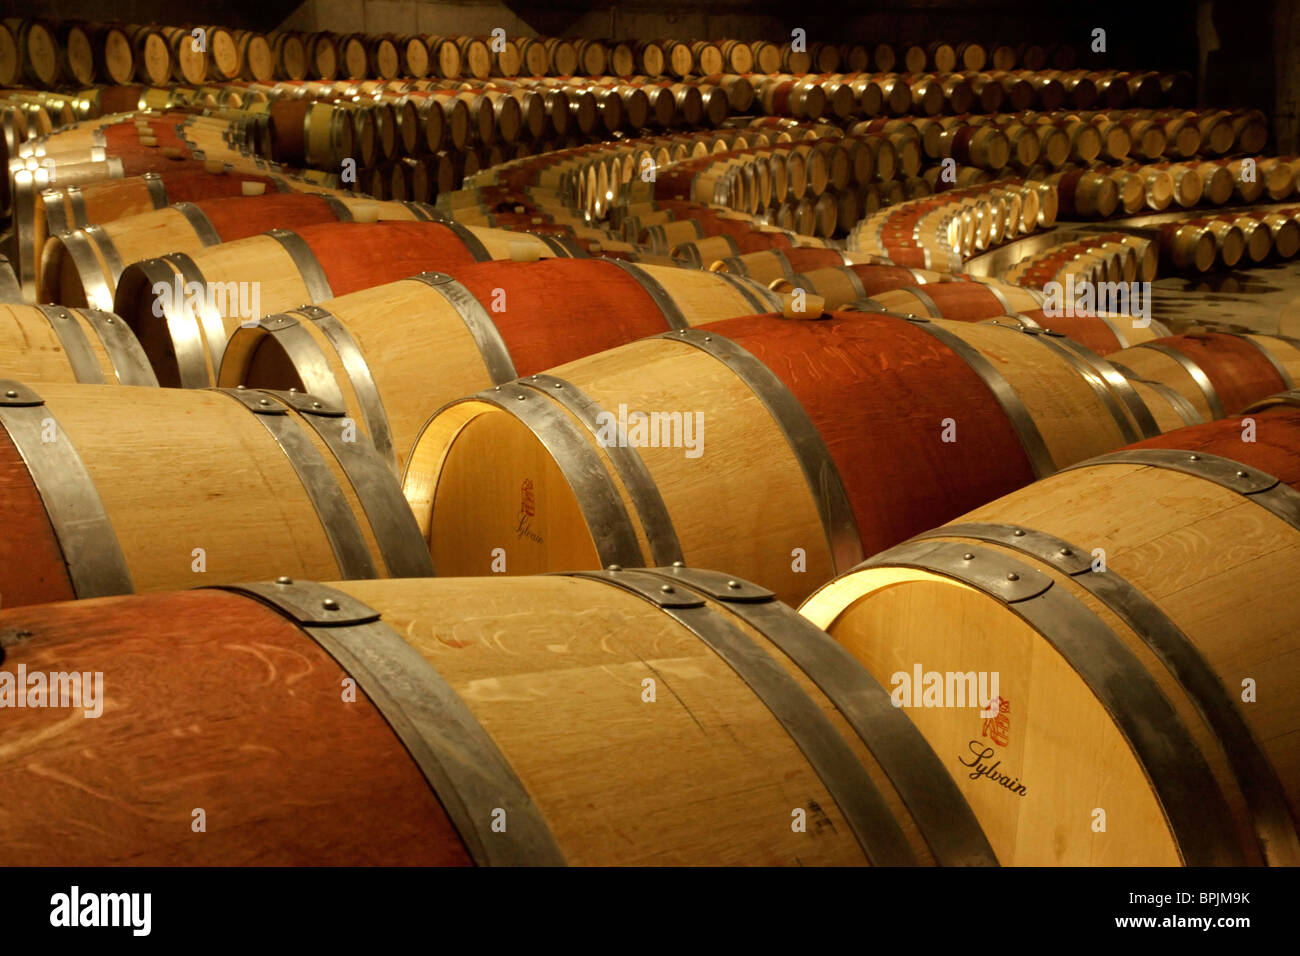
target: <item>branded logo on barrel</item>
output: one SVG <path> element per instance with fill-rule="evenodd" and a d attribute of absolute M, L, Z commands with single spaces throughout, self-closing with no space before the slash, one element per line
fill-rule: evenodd
<path fill-rule="evenodd" d="M 1027 794 L 1027 788 L 1014 776 L 1000 771 L 1002 760 L 992 760 L 998 751 L 986 741 L 991 741 L 998 747 L 1006 747 L 1010 744 L 1011 702 L 999 695 L 999 672 L 951 672 L 925 671 L 918 662 L 911 672 L 901 671 L 893 673 L 891 699 L 895 707 L 932 708 L 978 708 L 982 722 L 981 739 L 971 740 L 968 746 L 971 756 L 955 758 L 967 769 L 971 780 L 985 779 L 998 784 L 1022 797 Z"/>
<path fill-rule="evenodd" d="M 541 545 L 545 539 L 531 530 L 531 520 L 536 514 L 534 483 L 532 479 L 525 479 L 521 485 L 521 493 L 520 504 L 515 531 L 516 537 L 520 539 L 526 538 Z"/>
<path fill-rule="evenodd" d="M 969 770 L 968 777 L 973 780 L 985 779 L 998 784 L 1022 797 L 1027 795 L 1027 788 L 1013 775 L 1000 772 L 1001 761 L 987 762 L 997 754 L 995 748 L 989 746 L 982 740 L 971 740 L 968 746 L 971 756 L 967 759 L 958 756 L 957 761 Z M 1009 747 L 1011 728 L 1011 701 L 1000 697 L 994 702 L 993 715 L 984 713 L 981 736 L 1000 747 Z"/>

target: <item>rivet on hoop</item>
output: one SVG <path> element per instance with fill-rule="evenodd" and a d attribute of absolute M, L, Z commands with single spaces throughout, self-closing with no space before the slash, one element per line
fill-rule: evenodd
<path fill-rule="evenodd" d="M 293 580 L 288 576 L 281 576 L 277 577 L 275 583 L 282 585 L 289 585 L 293 584 Z"/>
<path fill-rule="evenodd" d="M 335 611 L 339 610 L 339 605 L 336 599 L 330 598 L 325 598 L 321 603 L 324 610 Z"/>
<path fill-rule="evenodd" d="M 1010 572 L 1006 575 L 1007 581 L 1019 581 L 1019 575 L 1014 572 Z"/>

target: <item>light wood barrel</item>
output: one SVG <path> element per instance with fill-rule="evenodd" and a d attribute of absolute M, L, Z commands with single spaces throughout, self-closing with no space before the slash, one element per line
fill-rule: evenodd
<path fill-rule="evenodd" d="M 6 605 L 174 589 L 284 574 L 371 577 L 378 575 L 416 576 L 431 573 L 428 555 L 394 478 L 370 446 L 349 441 L 344 413 L 308 396 L 246 390 L 229 392 L 43 383 L 31 385 L 8 380 L 0 384 L 0 472 L 6 491 L 0 498 L 6 528 L 23 529 L 0 542 L 5 559 L 0 575 Z M 157 466 L 142 467 L 140 448 L 156 456 Z"/>
<path fill-rule="evenodd" d="M 235 30 L 233 34 L 238 56 L 238 75 L 246 80 L 251 80 L 261 83 L 269 83 L 275 78 L 276 68 L 276 58 L 268 38 L 262 34 L 246 30 Z"/>
<path fill-rule="evenodd" d="M 339 297 L 236 329 L 223 356 L 219 385 L 304 390 L 344 405 L 399 475 L 424 424 L 447 401 L 650 335 L 771 309 L 774 299 L 759 285 L 695 270 L 588 259 L 550 259 L 533 263 L 505 261 L 434 272 Z M 520 255 L 538 254 L 520 235 Z"/>
<path fill-rule="evenodd" d="M 856 263 L 847 265 L 820 268 L 776 278 L 768 286 L 779 293 L 800 289 L 817 294 L 825 300 L 827 309 L 835 310 L 853 303 L 865 303 L 867 299 L 879 293 L 920 283 L 941 281 L 941 274 L 917 269 L 871 263 Z"/>
<path fill-rule="evenodd" d="M 19 84 L 22 71 L 23 60 L 14 25 L 8 22 L 0 22 L 0 86 L 7 87 L 13 87 Z"/>
<path fill-rule="evenodd" d="M 26 381 L 157 386 L 157 381 L 147 359 L 131 331 L 119 317 L 92 309 L 80 309 L 57 305 L 22 305 L 17 303 L 0 305 L 0 378 Z"/>
<path fill-rule="evenodd" d="M 41 809 L 11 820 L 0 843 L 0 862 L 19 862 L 37 852 L 80 864 L 686 865 L 997 865 L 989 846 L 937 759 L 881 687 L 836 644 L 761 588 L 710 570 L 666 569 L 514 579 L 418 580 L 321 584 L 297 580 L 98 601 L 93 625 L 79 603 L 4 610 L 0 627 L 28 635 L 10 650 L 5 668 L 76 667 L 79 672 L 110 674 L 112 702 L 99 719 L 70 722 L 57 707 L 17 711 L 11 740 L 36 740 L 87 788 L 67 788 L 10 748 L 0 760 L 0 794 L 27 796 L 13 804 Z M 198 773 L 148 783 L 136 761 L 162 768 L 184 758 L 180 725 L 208 727 Z M 196 805 L 225 822 L 202 841 L 177 841 L 165 835 L 189 820 Z M 674 826 L 663 825 L 686 801 L 693 809 Z M 603 826 L 593 827 L 590 807 L 600 803 Z M 354 622 L 346 628 L 320 628 L 342 616 Z M 87 834 L 83 822 L 89 812 L 102 822 Z M 312 801 L 301 801 L 302 781 L 311 781 Z M 107 809 L 97 794 L 117 794 Z M 538 733 L 562 724 L 566 734 Z"/>
<path fill-rule="evenodd" d="M 298 81 L 305 80 L 310 70 L 310 52 L 302 37 L 296 33 L 277 32 L 267 35 L 275 65 L 275 75 L 277 79 Z"/>
<path fill-rule="evenodd" d="M 709 267 L 710 271 L 746 276 L 767 285 L 783 277 L 787 277 L 801 272 L 844 265 L 845 257 L 839 250 L 818 248 L 789 248 L 767 250 L 716 260 Z"/>
<path fill-rule="evenodd" d="M 1292 387 L 1300 380 L 1300 343 L 1286 337 L 1218 332 L 1197 332 L 1155 339 L 1117 352 L 1109 357 L 1133 370 L 1141 377 L 1167 385 L 1191 402 L 1204 422 L 1236 413 L 1257 400 Z"/>
<path fill-rule="evenodd" d="M 1139 430 L 1127 419 L 1127 405 L 1100 385 L 1102 374 L 1039 337 L 987 325 L 906 319 L 867 313 L 842 313 L 820 321 L 788 321 L 772 315 L 737 318 L 643 340 L 551 369 L 548 374 L 487 390 L 446 407 L 430 420 L 414 449 L 404 477 L 406 494 L 427 532 L 439 574 L 474 574 L 490 567 L 492 547 L 508 546 L 511 574 L 563 568 L 659 564 L 668 559 L 736 569 L 791 599 L 807 594 L 819 577 L 1012 488 L 1158 429 Z M 540 504 L 526 527 L 520 524 L 519 488 L 530 481 Z M 638 416 L 658 413 L 654 433 Z"/>
<path fill-rule="evenodd" d="M 39 295 L 41 301 L 110 308 L 121 273 L 129 263 L 171 253 L 190 255 L 210 246 L 254 236 L 271 228 L 292 229 L 319 223 L 360 220 L 426 220 L 436 217 L 431 207 L 410 204 L 287 192 L 176 203 L 160 209 L 57 235 L 44 244 Z"/>
<path fill-rule="evenodd" d="M 171 171 L 77 185 L 55 186 L 43 191 L 35 208 L 34 225 L 34 251 L 38 262 L 48 235 L 58 235 L 95 224 L 102 225 L 130 216 L 163 208 L 170 204 L 244 195 L 247 188 L 286 192 L 317 192 L 347 198 L 342 194 L 307 180 L 282 175 L 246 173 L 197 163 L 177 163 Z"/>
<path fill-rule="evenodd" d="M 1300 410 L 1281 408 L 1257 414 L 1257 441 L 1243 442 L 1240 422 L 1226 421 L 1183 429 L 1080 465 L 992 503 L 879 556 L 816 593 L 801 611 L 830 632 L 883 683 L 915 665 L 937 673 L 998 672 L 999 704 L 995 718 L 955 709 L 910 707 L 907 713 L 947 763 L 1003 863 L 1133 865 L 1296 864 L 1300 857 L 1295 824 L 1300 788 L 1293 687 L 1299 678 L 1300 601 Z"/>
<path fill-rule="evenodd" d="M 883 310 L 963 321 L 977 321 L 996 316 L 1014 314 L 1040 306 L 1040 298 L 1029 290 L 1001 283 L 957 282 L 946 282 L 907 287 L 879 293 L 871 297 L 870 301 L 879 305 Z"/>
<path fill-rule="evenodd" d="M 276 229 L 262 235 L 209 247 L 191 255 L 175 254 L 134 263 L 121 272 L 113 308 L 135 331 L 163 386 L 202 387 L 213 383 L 228 336 L 242 322 L 416 274 L 431 265 L 454 266 L 508 256 L 511 233 L 450 223 L 414 222 L 351 223 L 321 223 L 294 230 Z"/>
<path fill-rule="evenodd" d="M 1041 308 L 1019 310 L 1013 318 L 1063 334 L 1086 346 L 1100 355 L 1109 355 L 1123 349 L 1169 335 L 1169 331 L 1161 322 L 1124 315 L 1069 316 L 1049 315 Z"/>

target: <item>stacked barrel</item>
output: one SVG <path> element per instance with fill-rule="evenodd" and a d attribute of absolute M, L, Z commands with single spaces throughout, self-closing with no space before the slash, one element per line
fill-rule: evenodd
<path fill-rule="evenodd" d="M 8 28 L 26 90 L 4 101 L 17 272 L 0 286 L 0 674 L 57 674 L 67 697 L 2 710 L 0 863 L 559 865 L 1275 865 L 1300 863 L 1300 777 L 1293 758 L 1300 602 L 1300 341 L 1219 326 L 1172 330 L 1139 310 L 1061 314 L 1058 285 L 1146 282 L 1187 252 L 1163 225 L 1057 224 L 1087 205 L 1102 154 L 1117 163 L 1179 118 L 1147 115 L 1186 97 L 1179 75 L 1079 71 L 1068 47 L 587 40 L 276 33 L 28 22 Z M 1251 243 L 1300 231 L 1251 116 L 1197 114 L 1197 175 L 1248 187 L 1253 167 L 1276 203 L 1182 224 Z"/>

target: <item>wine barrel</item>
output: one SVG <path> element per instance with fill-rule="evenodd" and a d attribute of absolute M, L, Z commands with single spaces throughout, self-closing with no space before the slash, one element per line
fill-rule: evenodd
<path fill-rule="evenodd" d="M 750 74 L 755 68 L 755 56 L 752 48 L 747 42 L 736 40 L 723 40 L 718 48 L 723 56 L 724 68 L 721 72 L 739 75 Z"/>
<path fill-rule="evenodd" d="M 147 85 L 157 87 L 166 85 L 172 80 L 174 67 L 172 48 L 163 31 L 153 26 L 142 25 L 128 28 L 135 54 L 136 80 Z"/>
<path fill-rule="evenodd" d="M 58 26 L 56 40 L 63 53 L 65 74 L 82 87 L 95 83 L 97 60 L 96 39 L 98 30 L 94 25 L 89 24 L 64 22 Z"/>
<path fill-rule="evenodd" d="M 572 42 L 563 38 L 552 37 L 545 40 L 544 45 L 549 55 L 552 75 L 566 77 L 574 75 L 579 68 L 577 52 Z"/>
<path fill-rule="evenodd" d="M 341 54 L 338 43 L 338 38 L 326 32 L 317 32 L 308 35 L 303 39 L 306 51 L 307 74 L 311 79 L 318 80 L 331 81 L 339 75 L 341 64 Z"/>
<path fill-rule="evenodd" d="M 16 25 L 13 35 L 18 61 L 21 65 L 21 75 L 40 88 L 48 89 L 56 86 L 65 76 L 70 78 L 66 53 L 60 41 L 58 28 L 50 21 L 38 19 L 26 19 L 9 22 Z"/>
<path fill-rule="evenodd" d="M 293 165 L 308 165 L 336 170 L 344 159 L 364 160 L 364 156 L 357 156 L 356 130 L 347 111 L 341 105 L 304 99 L 276 100 L 269 106 L 268 133 L 272 145 L 271 155 L 276 161 Z"/>
<path fill-rule="evenodd" d="M 403 483 L 441 574 L 477 574 L 501 541 L 511 541 L 509 574 L 553 569 L 660 564 L 666 558 L 737 570 L 790 599 L 807 594 L 817 579 L 980 502 L 1097 453 L 1121 446 L 1134 432 L 1101 380 L 1042 338 L 988 325 L 927 321 L 867 313 L 839 313 L 820 321 L 790 321 L 770 315 L 731 319 L 643 340 L 451 403 L 429 421 L 412 452 Z M 519 487 L 530 481 L 542 506 L 524 534 L 519 531 Z M 653 437 L 640 416 L 658 412 Z"/>
<path fill-rule="evenodd" d="M 267 37 L 259 33 L 246 30 L 234 30 L 233 36 L 238 58 L 238 76 L 244 79 L 264 83 L 272 83 L 276 72 L 276 59 Z"/>
<path fill-rule="evenodd" d="M 457 79 L 461 76 L 463 67 L 463 58 L 459 47 L 454 38 L 439 36 L 427 36 L 426 39 L 429 49 L 433 75 L 446 79 Z"/>
<path fill-rule="evenodd" d="M 0 385 L 0 507 L 8 533 L 0 542 L 0 585 L 6 606 L 182 588 L 198 582 L 223 583 L 285 574 L 345 577 L 416 576 L 429 573 L 428 555 L 394 478 L 368 445 L 349 442 L 342 412 L 307 396 L 243 390 L 229 392 L 43 383 L 32 386 L 9 380 Z M 162 467 L 142 467 L 139 450 L 146 446 Z"/>
<path fill-rule="evenodd" d="M 131 331 L 119 317 L 97 310 L 38 305 L 0 304 L 0 379 L 43 382 L 156 386 L 157 381 L 142 350 Z"/>
<path fill-rule="evenodd" d="M 996 859 L 936 756 L 872 678 L 841 648 L 762 588 L 709 570 L 667 569 L 500 580 L 422 580 L 321 584 L 297 580 L 108 599 L 90 609 L 76 602 L 0 612 L 3 633 L 23 632 L 3 666 L 33 672 L 74 665 L 79 673 L 113 675 L 114 705 L 70 731 L 59 707 L 15 710 L 17 739 L 45 739 L 49 756 L 88 786 L 71 789 L 10 749 L 0 760 L 0 794 L 23 795 L 0 843 L 0 863 L 51 855 L 75 864 L 748 865 L 996 865 Z M 153 781 L 147 769 L 174 766 L 187 743 L 180 726 L 207 728 L 200 772 Z M 165 836 L 198 805 L 226 822 L 208 840 L 178 841 Z M 555 626 L 565 632 L 565 667 L 555 667 Z M 660 822 L 687 801 L 693 811 L 671 829 Z M 70 840 L 88 813 L 102 824 Z M 656 688 L 671 657 L 672 688 Z M 589 808 L 597 803 L 605 825 L 593 828 Z M 343 616 L 353 622 L 346 628 L 319 627 Z M 567 734 L 538 733 L 560 722 Z M 508 692 L 482 694 L 484 681 Z M 305 780 L 314 799 L 301 801 Z M 106 808 L 100 793 L 118 795 Z"/>
<path fill-rule="evenodd" d="M 537 38 L 529 37 L 520 37 L 515 40 L 519 50 L 521 65 L 521 71 L 526 77 L 539 78 L 550 72 L 550 57 L 544 42 Z M 634 72 L 634 66 L 628 65 L 627 76 Z"/>
<path fill-rule="evenodd" d="M 947 282 L 905 287 L 879 293 L 869 299 L 868 304 L 875 303 L 881 310 L 963 321 L 976 321 L 1038 308 L 1041 303 L 1040 297 L 1031 291 L 1002 283 L 996 285 L 973 282 Z"/>
<path fill-rule="evenodd" d="M 22 54 L 19 45 L 14 24 L 8 22 L 0 21 L 0 87 L 13 87 L 19 85 L 23 67 Z"/>
<path fill-rule="evenodd" d="M 385 80 L 395 80 L 404 73 L 403 66 L 403 58 L 397 38 L 391 35 L 367 37 L 364 42 L 366 61 L 366 75 Z M 421 43 L 420 48 L 424 49 Z"/>
<path fill-rule="evenodd" d="M 278 175 L 260 175 L 220 169 L 197 163 L 177 163 L 173 169 L 163 172 L 70 186 L 55 186 L 42 192 L 37 208 L 36 224 L 41 234 L 57 235 L 94 224 L 105 224 L 125 217 L 163 208 L 169 204 L 244 195 L 247 190 L 259 188 L 286 192 L 306 189 L 328 191 L 314 184 Z"/>
<path fill-rule="evenodd" d="M 637 64 L 634 46 L 630 41 L 617 42 L 608 48 L 608 72 L 613 76 L 624 78 L 629 78 L 637 74 Z M 542 75 L 541 72 L 533 72 L 534 76 Z"/>
<path fill-rule="evenodd" d="M 368 47 L 369 38 L 365 34 L 351 33 L 340 37 L 337 42 L 339 53 L 339 66 L 338 75 L 342 78 L 356 80 L 367 79 L 369 66 Z M 395 60 L 397 51 L 393 48 L 390 52 Z"/>
<path fill-rule="evenodd" d="M 437 217 L 431 208 L 402 203 L 377 203 L 373 201 L 303 193 L 265 193 L 261 195 L 211 199 L 183 203 L 54 236 L 45 245 L 40 276 L 39 301 L 110 309 L 119 279 L 126 264 L 171 253 L 191 255 L 207 247 L 254 236 L 271 228 L 290 229 L 326 222 L 392 220 L 425 221 Z"/>
<path fill-rule="evenodd" d="M 462 70 L 465 75 L 485 81 L 492 73 L 492 52 L 485 41 L 476 37 L 460 36 L 455 41 L 462 55 Z"/>
<path fill-rule="evenodd" d="M 709 265 L 709 271 L 746 276 L 766 285 L 782 277 L 788 277 L 800 272 L 845 265 L 847 259 L 839 250 L 824 248 L 794 248 L 772 249 L 716 260 Z"/>
<path fill-rule="evenodd" d="M 940 273 L 876 263 L 855 263 L 846 265 L 819 268 L 774 279 L 769 282 L 769 287 L 779 293 L 791 293 L 797 288 L 824 298 L 828 310 L 836 310 L 852 304 L 864 304 L 870 297 L 890 290 L 918 284 L 943 281 Z"/>
<path fill-rule="evenodd" d="M 399 72 L 401 76 L 417 79 L 421 79 L 430 75 L 433 69 L 429 48 L 423 37 L 416 35 L 406 35 L 394 38 L 399 56 Z"/>
<path fill-rule="evenodd" d="M 242 321 L 255 321 L 262 315 L 283 311 L 413 275 L 432 267 L 445 268 L 510 256 L 512 244 L 528 240 L 508 231 L 468 227 L 455 223 L 412 222 L 310 224 L 295 231 L 284 229 L 203 249 L 192 256 L 176 254 L 130 264 L 120 275 L 114 309 L 136 333 L 163 386 L 204 387 L 214 382 L 228 337 Z M 200 296 L 198 317 L 193 311 L 193 297 Z M 244 314 L 255 304 L 259 307 L 255 315 Z"/>
<path fill-rule="evenodd" d="M 1254 402 L 1242 411 L 1249 413 L 1280 406 L 1300 407 L 1300 389 L 1292 389 L 1272 395 Z"/>
<path fill-rule="evenodd" d="M 958 520 L 875 557 L 811 597 L 801 611 L 838 640 L 883 683 L 902 661 L 942 674 L 976 670 L 999 674 L 997 716 L 956 719 L 953 711 L 910 706 L 909 716 L 947 763 L 1003 863 L 1137 865 L 1269 863 L 1294 866 L 1300 858 L 1295 822 L 1300 801 L 1300 764 L 1291 741 L 1299 728 L 1291 702 L 1300 673 L 1300 493 L 1300 409 L 1281 408 L 1257 414 L 1257 440 L 1243 443 L 1240 422 L 1228 421 L 1182 429 L 1084 463 L 970 512 Z"/>
<path fill-rule="evenodd" d="M 162 27 L 160 32 L 167 41 L 171 57 L 172 78 L 175 82 L 195 86 L 200 85 L 208 79 L 210 68 L 210 53 L 201 28 L 196 28 L 193 32 L 189 29 L 180 27 Z"/>
<path fill-rule="evenodd" d="M 307 77 L 311 69 L 312 58 L 309 48 L 300 34 L 289 32 L 277 32 L 267 35 L 275 65 L 275 78 L 283 80 L 302 81 Z"/>
<path fill-rule="evenodd" d="M 1235 414 L 1258 399 L 1293 387 L 1300 378 L 1300 342 L 1279 336 L 1217 332 L 1195 332 L 1156 339 L 1114 353 L 1109 357 L 1133 370 L 1141 377 L 1167 385 L 1190 402 L 1204 422 Z"/>
<path fill-rule="evenodd" d="M 1115 314 L 1099 314 L 1094 316 L 1064 315 L 1050 315 L 1041 308 L 1018 310 L 1015 319 L 1029 322 L 1072 338 L 1100 355 L 1109 355 L 1125 348 L 1170 335 L 1169 330 L 1158 320 Z"/>
<path fill-rule="evenodd" d="M 220 385 L 304 390 L 345 407 L 399 475 L 424 424 L 447 401 L 656 333 L 768 310 L 773 301 L 760 286 L 700 271 L 596 259 L 552 259 L 530 263 L 502 261 L 432 273 L 359 291 L 236 329 L 225 351 L 218 381 Z"/>

